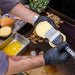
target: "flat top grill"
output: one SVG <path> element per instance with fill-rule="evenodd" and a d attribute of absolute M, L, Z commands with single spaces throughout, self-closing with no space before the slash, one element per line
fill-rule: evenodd
<path fill-rule="evenodd" d="M 66 35 L 68 43 L 69 43 L 70 47 L 74 50 L 75 50 L 75 20 L 73 20 L 63 15 L 52 9 L 48 8 L 47 7 L 47 11 L 46 9 L 42 14 L 42 15 L 46 15 L 46 12 L 51 12 L 55 14 L 56 12 L 57 16 L 61 17 L 61 19 L 65 22 L 61 24 L 60 23 L 60 28 L 59 29 L 62 33 Z M 61 75 L 75 75 L 75 61 L 70 57 L 66 63 L 65 64 L 55 65 L 54 66 L 58 71 Z M 35 45 L 31 42 L 29 45 L 29 49 L 30 47 L 29 51 L 30 49 L 33 50 L 34 49 L 38 52 L 42 50 L 46 52 L 47 50 L 51 48 L 48 43 L 44 42 L 43 43 L 39 43 Z M 23 35 L 23 36 L 28 37 L 30 36 L 34 29 L 34 27 L 27 23 L 22 29 L 17 32 Z M 26 53 L 25 54 L 26 56 Z"/>

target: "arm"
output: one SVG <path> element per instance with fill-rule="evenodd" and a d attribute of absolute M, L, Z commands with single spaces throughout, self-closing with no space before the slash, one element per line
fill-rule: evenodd
<path fill-rule="evenodd" d="M 40 22 L 44 21 L 48 21 L 52 26 L 56 28 L 55 24 L 54 23 L 50 18 L 43 16 L 39 15 L 35 12 L 34 12 L 28 8 L 24 6 L 20 3 L 16 4 L 16 5 L 9 13 L 13 15 L 17 16 L 29 23 L 34 25 L 35 26 Z M 37 17 L 35 16 L 38 15 Z M 33 20 L 34 20 L 34 21 L 33 22 Z"/>
<path fill-rule="evenodd" d="M 41 55 L 37 56 L 8 56 L 8 63 L 9 61 L 8 69 L 6 74 L 9 74 L 7 75 L 12 74 L 22 72 L 27 70 L 35 68 L 40 67 L 44 65 L 50 65 L 63 63 L 67 60 L 68 56 L 68 53 L 64 51 L 65 48 L 67 44 L 65 41 L 64 43 L 63 43 L 60 45 L 54 48 L 49 49 L 45 54 L 40 56 Z"/>
<path fill-rule="evenodd" d="M 8 13 L 9 12 L 11 14 L 21 18 L 22 19 L 32 24 L 32 20 L 33 18 L 37 13 L 34 12 L 29 9 L 19 2 L 19 0 L 0 0 L 0 8 L 2 12 L 2 14 Z"/>
<path fill-rule="evenodd" d="M 40 67 L 46 64 L 45 63 L 43 56 L 42 55 L 40 56 L 8 56 L 8 63 L 9 61 L 8 69 L 6 75 L 8 75 L 18 73 L 23 72 L 27 70 L 35 68 Z"/>
<path fill-rule="evenodd" d="M 38 15 L 36 12 L 34 12 L 21 4 L 19 1 L 20 0 L 0 0 L 0 8 L 4 13 L 8 13 L 9 12 L 11 14 L 21 18 L 22 19 L 34 25 L 35 26 L 40 22 L 44 21 L 48 21 L 49 23 L 55 27 L 55 25 L 51 19 L 47 17 Z"/>
<path fill-rule="evenodd" d="M 35 15 L 36 15 L 38 14 L 34 12 L 28 8 L 24 6 L 20 3 L 16 4 L 16 5 L 9 13 L 13 15 L 17 16 L 26 21 L 32 24 L 32 21 Z"/>

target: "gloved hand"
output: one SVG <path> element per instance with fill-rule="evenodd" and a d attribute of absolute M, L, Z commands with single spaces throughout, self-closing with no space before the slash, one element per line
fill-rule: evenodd
<path fill-rule="evenodd" d="M 45 64 L 48 65 L 58 64 L 63 63 L 66 61 L 69 55 L 64 49 L 66 47 L 67 43 L 65 42 L 56 47 L 49 49 L 43 56 L 45 60 Z"/>
<path fill-rule="evenodd" d="M 48 17 L 44 16 L 39 16 L 39 18 L 35 21 L 34 26 L 36 27 L 38 23 L 45 21 L 48 21 L 55 29 L 56 27 L 56 26 L 52 20 Z"/>

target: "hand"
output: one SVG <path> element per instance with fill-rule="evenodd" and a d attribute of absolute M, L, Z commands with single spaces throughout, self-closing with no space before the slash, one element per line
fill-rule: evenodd
<path fill-rule="evenodd" d="M 48 21 L 55 29 L 56 27 L 56 26 L 52 20 L 48 17 L 43 16 L 39 16 L 39 18 L 35 21 L 34 26 L 35 26 L 39 23 L 44 21 Z"/>
<path fill-rule="evenodd" d="M 67 44 L 65 41 L 64 43 L 63 43 L 56 47 L 49 49 L 43 56 L 45 60 L 45 64 L 48 65 L 58 64 L 63 63 L 66 61 L 69 55 L 65 50 L 64 50 Z"/>

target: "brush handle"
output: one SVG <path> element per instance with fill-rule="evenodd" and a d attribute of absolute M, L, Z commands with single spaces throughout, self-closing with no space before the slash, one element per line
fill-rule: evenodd
<path fill-rule="evenodd" d="M 75 60 L 75 53 L 71 48 L 67 46 L 65 49 Z"/>

